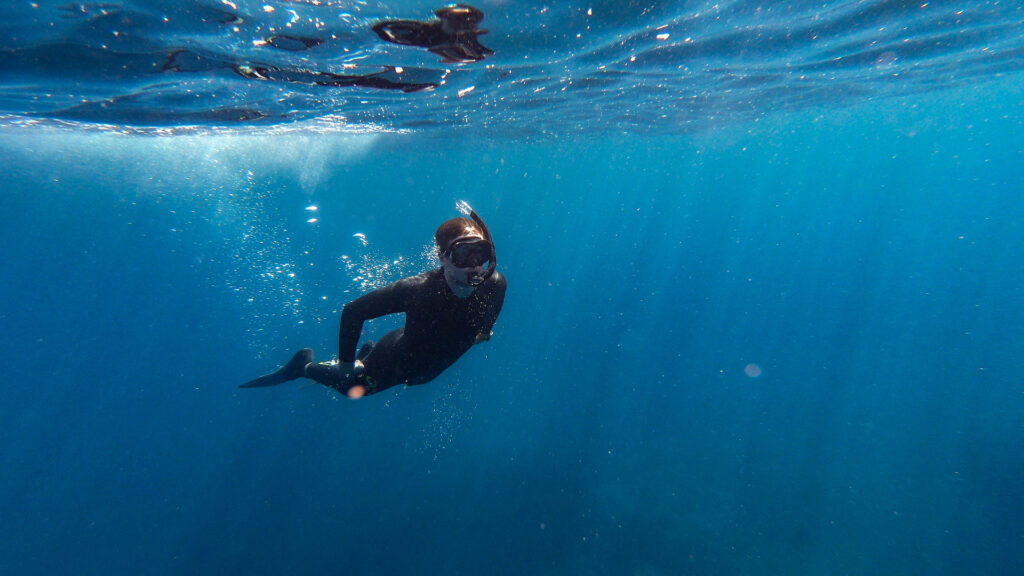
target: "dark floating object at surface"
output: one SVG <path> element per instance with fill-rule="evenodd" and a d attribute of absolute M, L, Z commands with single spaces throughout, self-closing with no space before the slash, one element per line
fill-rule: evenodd
<path fill-rule="evenodd" d="M 310 85 L 338 87 L 362 87 L 386 90 L 400 90 L 405 93 L 436 89 L 439 84 L 435 82 L 427 82 L 405 81 L 401 79 L 402 73 L 398 68 L 390 66 L 383 67 L 379 72 L 364 74 L 345 74 L 299 69 L 285 69 L 273 66 L 253 64 L 240 64 L 232 67 L 238 75 L 251 80 L 285 82 Z"/>
<path fill-rule="evenodd" d="M 265 81 L 301 84 L 309 86 L 360 87 L 387 90 L 396 90 L 408 93 L 436 89 L 443 78 L 441 71 L 390 66 L 378 67 L 376 71 L 362 74 L 343 74 L 298 68 L 285 68 L 258 63 L 252 63 L 224 60 L 199 54 L 188 50 L 177 50 L 168 55 L 166 60 L 158 69 L 165 73 L 187 73 L 206 72 L 227 69 L 248 80 Z"/>
<path fill-rule="evenodd" d="M 310 49 L 320 45 L 323 41 L 316 38 L 311 38 L 283 35 L 273 35 L 265 39 L 265 43 L 280 49 L 290 51 L 302 51 Z"/>
<path fill-rule="evenodd" d="M 444 58 L 444 62 L 463 63 L 477 62 L 494 53 L 494 51 L 482 45 L 477 37 L 489 31 L 477 28 L 484 17 L 483 11 L 465 4 L 455 4 L 434 11 L 439 20 L 424 22 L 412 20 L 390 20 L 380 22 L 373 26 L 373 31 L 383 40 L 396 44 L 423 47 Z"/>

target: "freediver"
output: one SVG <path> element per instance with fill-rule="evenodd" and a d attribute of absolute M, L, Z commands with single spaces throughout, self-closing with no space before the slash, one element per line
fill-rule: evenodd
<path fill-rule="evenodd" d="M 364 295 L 343 307 L 339 330 L 338 359 L 337 363 L 318 363 L 313 361 L 313 350 L 306 348 L 298 351 L 289 362 L 274 372 L 243 384 L 241 388 L 266 387 L 305 377 L 335 389 L 353 399 L 377 393 L 399 384 L 418 385 L 432 381 L 473 346 L 489 340 L 493 334 L 492 329 L 503 305 L 507 284 L 505 277 L 496 270 L 496 255 L 492 238 L 486 225 L 476 212 L 469 209 L 470 218 L 458 217 L 446 221 L 436 230 L 435 239 L 441 267 L 415 276 L 408 277 Z M 405 325 L 385 335 L 377 343 L 367 342 L 355 353 L 365 320 L 397 313 L 406 313 Z"/>
<path fill-rule="evenodd" d="M 396 44 L 423 47 L 444 58 L 443 62 L 456 63 L 472 63 L 482 60 L 495 52 L 479 43 L 478 36 L 489 32 L 478 27 L 484 16 L 483 12 L 475 7 L 464 4 L 456 4 L 435 10 L 436 20 L 424 22 L 412 20 L 390 20 L 377 23 L 373 29 L 381 39 Z"/>

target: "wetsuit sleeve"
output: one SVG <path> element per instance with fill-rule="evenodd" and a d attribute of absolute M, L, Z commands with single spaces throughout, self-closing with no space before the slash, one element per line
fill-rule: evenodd
<path fill-rule="evenodd" d="M 367 320 L 394 313 L 406 312 L 409 308 L 409 303 L 413 294 L 415 282 L 410 277 L 369 293 L 345 305 L 342 312 L 339 333 L 339 342 L 338 357 L 341 362 L 354 362 L 356 353 L 356 347 L 361 334 L 363 323 Z"/>
<path fill-rule="evenodd" d="M 481 331 L 485 336 L 490 334 L 501 310 L 503 305 L 507 284 L 505 277 L 496 271 L 495 273 L 494 285 L 490 296 L 487 301 L 487 307 L 484 325 Z"/>

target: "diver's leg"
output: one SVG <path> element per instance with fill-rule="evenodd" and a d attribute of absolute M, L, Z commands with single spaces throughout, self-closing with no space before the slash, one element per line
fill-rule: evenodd
<path fill-rule="evenodd" d="M 305 370 L 305 376 L 319 383 L 339 390 L 344 393 L 347 388 L 348 381 L 350 378 L 343 374 L 334 364 L 328 363 L 310 363 Z"/>
<path fill-rule="evenodd" d="M 373 379 L 364 373 L 354 374 L 344 374 L 336 364 L 324 363 L 311 363 L 306 368 L 305 373 L 306 377 L 326 386 L 330 387 L 351 398 L 358 398 L 371 393 L 375 390 Z"/>
<path fill-rule="evenodd" d="M 386 334 L 375 343 L 371 342 L 366 343 L 360 348 L 357 357 L 363 364 L 365 369 L 357 381 L 351 382 L 350 391 L 346 393 L 351 397 L 376 394 L 401 382 L 400 374 L 401 364 L 396 350 L 404 333 L 404 328 L 399 328 Z"/>
<path fill-rule="evenodd" d="M 361 361 L 365 360 L 372 351 L 375 345 L 373 341 L 368 341 L 361 346 L 356 356 L 356 359 Z"/>
<path fill-rule="evenodd" d="M 313 362 L 313 351 L 307 347 L 297 352 L 290 361 L 276 371 L 242 384 L 239 388 L 266 387 L 273 386 L 305 376 L 305 366 Z"/>
<path fill-rule="evenodd" d="M 358 375 L 344 375 L 335 364 L 321 363 L 312 363 L 305 368 L 305 376 L 317 382 L 334 389 L 351 398 L 356 398 L 373 394 L 394 385 L 395 381 L 390 373 L 393 365 L 391 351 L 404 332 L 401 328 L 387 334 L 377 342 L 368 341 L 360 347 L 356 359 L 363 363 L 365 369 Z"/>

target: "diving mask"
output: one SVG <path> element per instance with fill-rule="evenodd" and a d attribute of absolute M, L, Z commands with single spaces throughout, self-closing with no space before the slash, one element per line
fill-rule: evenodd
<path fill-rule="evenodd" d="M 486 240 L 477 236 L 472 236 L 454 240 L 446 252 L 453 265 L 460 268 L 470 268 L 482 266 L 491 260 L 493 253 L 493 246 Z"/>

